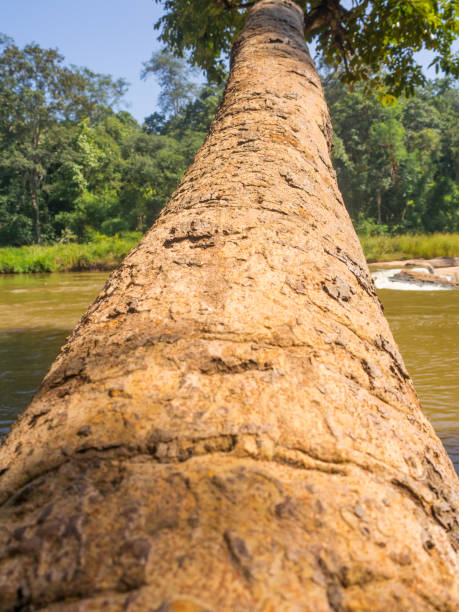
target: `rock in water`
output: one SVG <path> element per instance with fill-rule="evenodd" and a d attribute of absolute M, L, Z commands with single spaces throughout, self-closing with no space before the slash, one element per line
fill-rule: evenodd
<path fill-rule="evenodd" d="M 454 289 L 459 287 L 458 283 L 438 275 L 412 270 L 403 270 L 390 277 L 390 280 L 394 281 L 407 282 L 422 286 L 427 285 L 431 285 L 437 287 L 441 287 Z"/>

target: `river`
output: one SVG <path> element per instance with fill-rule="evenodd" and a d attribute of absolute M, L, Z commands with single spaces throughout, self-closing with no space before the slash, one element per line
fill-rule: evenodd
<path fill-rule="evenodd" d="M 68 274 L 0 276 L 0 436 L 5 435 L 19 412 L 25 408 L 65 339 L 88 305 L 97 294 L 107 277 L 107 273 L 74 273 Z M 424 409 L 448 451 L 459 474 L 459 295 L 458 291 L 408 291 L 381 289 L 378 293 L 408 369 L 413 378 Z"/>

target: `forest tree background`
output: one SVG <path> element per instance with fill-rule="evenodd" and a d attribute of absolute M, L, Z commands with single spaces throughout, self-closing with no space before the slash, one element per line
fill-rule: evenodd
<path fill-rule="evenodd" d="M 166 52 L 155 53 L 145 65 L 141 76 L 157 78 L 162 88 L 159 100 L 160 112 L 154 112 L 140 125 L 128 111 L 118 109 L 128 86 L 124 81 L 65 64 L 64 58 L 56 51 L 31 44 L 21 49 L 4 35 L 0 41 L 0 246 L 19 246 L 39 242 L 47 244 L 72 241 L 89 242 L 101 234 L 109 236 L 148 229 L 174 190 L 205 138 L 223 93 L 223 86 L 209 83 L 202 84 L 185 62 Z M 431 80 L 416 88 L 409 98 L 402 96 L 383 105 L 381 93 L 365 91 L 358 85 L 351 91 L 332 74 L 324 74 L 323 82 L 334 130 L 333 160 L 344 199 L 358 232 L 362 234 L 459 232 L 459 92 L 456 81 L 450 78 Z"/>

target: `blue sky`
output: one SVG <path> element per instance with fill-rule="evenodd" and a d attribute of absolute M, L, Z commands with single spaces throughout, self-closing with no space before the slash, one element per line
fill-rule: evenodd
<path fill-rule="evenodd" d="M 156 108 L 156 102 L 159 91 L 153 77 L 144 82 L 139 79 L 143 62 L 149 59 L 153 50 L 162 47 L 156 38 L 158 33 L 153 28 L 153 24 L 161 14 L 161 6 L 152 0 L 0 0 L 0 31 L 14 38 L 19 47 L 34 41 L 44 47 L 57 47 L 64 56 L 66 63 L 86 66 L 96 72 L 111 74 L 116 77 L 125 77 L 131 85 L 125 100 L 130 104 L 127 108 L 140 122 Z"/>
<path fill-rule="evenodd" d="M 96 72 L 112 74 L 116 78 L 123 77 L 131 84 L 126 98 L 127 108 L 140 122 L 155 109 L 159 90 L 153 78 L 141 82 L 140 73 L 143 62 L 149 59 L 153 50 L 158 50 L 162 46 L 157 40 L 157 32 L 152 27 L 162 13 L 161 5 L 152 0 L 0 0 L 0 30 L 13 38 L 20 47 L 34 40 L 43 47 L 57 47 L 65 57 L 66 63 L 86 66 Z M 428 65 L 429 54 L 423 53 L 418 56 L 422 64 Z M 432 70 L 428 76 L 435 76 Z"/>

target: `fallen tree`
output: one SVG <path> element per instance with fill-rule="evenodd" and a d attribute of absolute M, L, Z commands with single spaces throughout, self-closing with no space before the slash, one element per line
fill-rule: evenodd
<path fill-rule="evenodd" d="M 0 451 L 0 609 L 5 610 L 312 610 L 456 610 L 459 605 L 457 478 L 445 451 L 420 407 L 412 384 L 385 319 L 356 236 L 338 190 L 330 159 L 330 125 L 319 79 L 304 44 L 302 11 L 290 0 L 261 0 L 252 8 L 234 50 L 228 87 L 208 138 L 159 220 L 111 277 L 62 350 L 29 407 L 15 425 Z"/>

